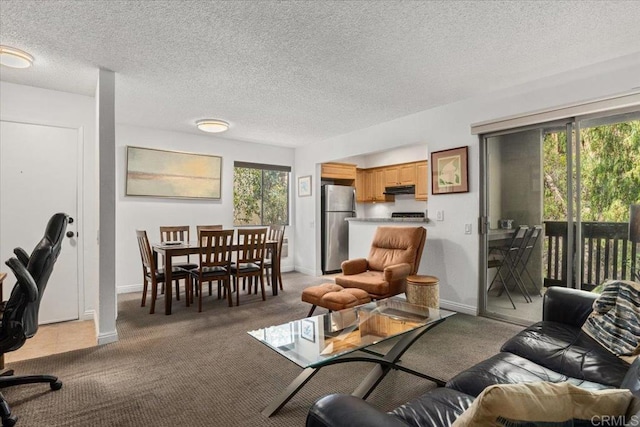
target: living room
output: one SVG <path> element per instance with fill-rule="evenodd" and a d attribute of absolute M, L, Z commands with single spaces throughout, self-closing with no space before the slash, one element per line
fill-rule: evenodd
<path fill-rule="evenodd" d="M 174 117 L 176 124 L 158 125 L 151 108 L 134 123 L 124 109 L 131 98 L 150 98 L 159 105 L 171 104 L 173 100 L 153 97 L 185 77 L 176 63 L 160 81 L 153 81 L 154 73 L 132 74 L 113 65 L 114 58 L 93 57 L 91 51 L 107 51 L 106 30 L 92 28 L 103 18 L 115 26 L 145 22 L 146 16 L 162 13 L 136 4 L 131 15 L 125 14 L 126 5 L 110 13 L 110 2 L 98 2 L 88 10 L 66 3 L 68 16 L 51 6 L 4 1 L 0 11 L 2 44 L 17 45 L 36 56 L 31 70 L 7 70 L 4 66 L 0 78 L 0 116 L 2 120 L 77 128 L 82 141 L 78 231 L 81 251 L 78 305 L 78 319 L 97 320 L 97 340 L 102 344 L 118 341 L 121 315 L 116 309 L 116 301 L 134 310 L 129 294 L 142 291 L 140 268 L 134 230 L 140 228 L 155 232 L 160 225 L 210 223 L 233 224 L 233 163 L 239 161 L 290 166 L 292 187 L 289 224 L 286 233 L 289 243 L 289 257 L 283 259 L 283 271 L 303 273 L 309 286 L 321 275 L 319 245 L 320 163 L 423 143 L 427 153 L 462 146 L 469 146 L 469 193 L 429 196 L 428 211 L 445 211 L 445 221 L 429 223 L 425 249 L 429 255 L 420 271 L 440 277 L 442 307 L 469 315 L 477 315 L 480 304 L 478 278 L 484 271 L 478 259 L 479 238 L 477 231 L 481 187 L 479 138 L 469 130 L 473 124 L 637 92 L 640 60 L 637 44 L 637 9 L 615 1 L 606 13 L 591 3 L 581 8 L 577 3 L 526 5 L 531 18 L 513 5 L 496 3 L 484 12 L 480 3 L 458 3 L 442 12 L 446 16 L 463 16 L 458 25 L 469 29 L 464 39 L 467 49 L 443 51 L 420 64 L 411 76 L 389 63 L 368 82 L 370 88 L 392 86 L 369 103 L 381 106 L 392 100 L 395 109 L 386 115 L 377 108 L 364 120 L 358 121 L 361 106 L 367 105 L 366 96 L 353 104 L 335 95 L 344 86 L 327 86 L 325 112 L 339 105 L 338 114 L 314 118 L 306 135 L 293 130 L 285 135 L 286 126 L 295 124 L 294 111 L 286 109 L 279 118 L 269 114 L 262 119 L 276 124 L 236 134 L 260 114 L 253 114 L 242 124 L 226 110 L 213 110 L 233 123 L 229 132 L 216 137 L 199 133 L 192 119 L 213 113 L 205 109 Z M 348 46 L 338 71 L 328 79 L 359 89 L 362 69 L 343 82 L 339 77 L 360 59 L 359 46 L 379 30 L 379 23 L 368 22 L 357 37 L 347 30 L 355 25 L 349 16 L 372 16 L 379 20 L 387 7 L 389 33 L 383 33 L 366 46 L 391 53 L 408 42 L 394 60 L 415 55 L 407 38 L 420 37 L 419 19 L 406 16 L 414 13 L 437 22 L 438 8 L 406 4 L 394 11 L 393 2 L 379 9 L 373 2 L 360 11 L 355 3 L 306 6 L 284 2 L 242 7 L 219 3 L 222 13 L 226 7 L 266 31 L 264 22 L 278 22 L 282 29 L 296 21 L 301 40 L 306 40 L 302 27 L 318 20 L 328 28 L 337 21 L 343 33 L 332 40 L 334 49 L 342 43 Z M 222 198 L 215 202 L 138 198 L 125 195 L 126 146 L 139 146 L 223 156 Z M 113 142 L 115 165 L 110 171 L 99 167 L 98 153 L 104 144 L 98 134 L 102 122 L 96 118 L 100 105 L 93 87 L 79 91 L 73 80 L 37 84 L 38 68 L 52 62 L 61 63 L 79 61 L 97 77 L 99 68 L 111 68 L 115 74 Z M 535 27 L 522 36 L 521 27 L 504 29 L 503 39 L 520 40 L 503 56 L 488 57 L 493 49 L 474 42 L 474 35 L 495 24 L 496 15 L 503 16 L 502 23 L 524 20 L 539 23 L 575 8 L 577 16 L 569 18 L 584 33 L 574 34 L 559 24 L 544 37 L 538 37 Z M 393 96 L 395 84 L 404 95 L 430 80 L 434 80 L 416 105 L 406 106 Z M 250 92 L 242 99 L 267 99 L 266 105 L 247 105 L 244 111 L 264 111 L 288 101 L 266 91 L 252 97 Z M 297 54 L 303 61 L 307 46 L 281 44 L 271 56 L 285 55 L 291 63 Z M 429 98 L 429 91 L 466 78 L 473 79 L 466 91 L 456 86 L 440 98 Z M 324 43 L 313 43 L 315 58 L 297 66 L 320 74 L 323 67 L 309 65 L 326 57 Z M 312 197 L 297 197 L 295 183 L 301 176 L 311 176 Z M 73 46 L 75 23 L 87 34 L 88 44 Z M 455 51 L 459 62 L 436 70 L 425 68 L 431 61 L 446 65 Z M 106 185 L 113 186 L 114 198 L 102 201 L 97 190 Z M 134 82 L 149 79 L 154 86 L 136 93 Z M 476 69 L 487 58 L 480 75 L 461 75 L 462 70 Z M 250 43 L 258 45 L 263 33 L 254 34 L 243 26 L 241 33 L 253 34 Z M 173 17 L 194 13 L 172 4 Z M 506 341 L 516 330 L 491 323 L 492 327 L 509 329 L 499 337 Z M 326 131 L 327 123 L 347 122 L 335 131 Z M 284 67 L 279 76 L 295 77 L 294 69 Z M 99 246 L 96 235 L 102 232 L 112 234 L 112 241 L 102 238 Z M 440 39 L 451 36 L 442 19 Z M 232 84 L 224 96 L 237 102 Z M 462 224 L 473 224 L 473 234 L 464 234 Z M 61 43 L 70 37 L 69 47 L 53 46 L 53 41 Z M 258 56 L 247 60 L 261 65 L 266 58 Z M 519 51 L 535 52 L 535 56 L 516 57 Z M 209 88 L 197 87 L 187 93 L 207 92 Z M 567 46 L 548 47 L 568 38 Z M 114 254 L 109 265 L 103 257 L 107 253 Z M 505 71 L 508 62 L 520 68 Z M 110 202 L 114 211 L 100 211 Z M 301 87 L 308 83 L 303 77 L 296 81 Z M 302 317 L 306 307 L 302 306 L 295 318 Z M 113 271 L 113 277 L 103 276 L 105 269 Z M 154 61 L 165 62 L 165 52 Z M 596 15 L 608 24 L 594 22 Z M 303 104 L 314 106 L 313 97 Z M 381 60 L 375 54 L 366 61 Z M 132 41 L 118 42 L 120 48 Z M 295 36 L 279 34 L 285 40 Z M 308 116 L 318 114 L 312 107 Z M 497 73 L 504 64 L 505 74 Z M 278 93 L 289 93 L 285 86 Z"/>

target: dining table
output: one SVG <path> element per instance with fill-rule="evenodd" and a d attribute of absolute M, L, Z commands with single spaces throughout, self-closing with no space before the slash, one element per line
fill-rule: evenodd
<path fill-rule="evenodd" d="M 190 242 L 172 242 L 156 243 L 152 244 L 153 253 L 156 266 L 158 266 L 158 254 L 162 254 L 164 258 L 165 288 L 165 314 L 170 316 L 172 309 L 172 276 L 172 257 L 192 255 L 201 253 L 201 248 L 200 243 L 196 241 Z M 272 292 L 274 296 L 278 295 L 279 262 L 275 262 L 279 257 L 277 240 L 267 240 L 264 247 L 271 252 L 272 261 L 271 274 Z M 230 251 L 238 251 L 243 245 L 234 242 L 229 248 Z"/>

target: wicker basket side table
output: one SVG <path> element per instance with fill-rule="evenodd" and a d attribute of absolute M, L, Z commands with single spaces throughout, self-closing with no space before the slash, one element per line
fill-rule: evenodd
<path fill-rule="evenodd" d="M 439 280 L 436 276 L 418 275 L 413 275 L 408 277 L 407 276 L 406 295 L 407 301 L 413 304 L 421 305 L 434 308 L 439 308 Z"/>

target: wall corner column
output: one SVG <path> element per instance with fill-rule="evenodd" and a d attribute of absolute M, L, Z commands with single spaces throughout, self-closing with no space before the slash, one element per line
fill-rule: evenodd
<path fill-rule="evenodd" d="M 110 343 L 119 340 L 116 328 L 117 305 L 116 288 L 116 227 L 116 192 L 115 113 L 115 73 L 109 70 L 99 69 L 96 91 L 96 137 L 99 153 L 99 268 L 98 300 L 96 304 L 97 309 L 97 340 L 99 345 Z"/>

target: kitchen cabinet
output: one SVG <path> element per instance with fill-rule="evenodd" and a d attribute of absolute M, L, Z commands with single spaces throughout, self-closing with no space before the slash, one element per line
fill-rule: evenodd
<path fill-rule="evenodd" d="M 387 202 L 391 202 L 395 200 L 394 196 L 383 194 L 385 190 L 385 172 L 383 168 L 374 168 L 372 169 L 359 169 L 356 173 L 356 201 L 360 203 Z"/>
<path fill-rule="evenodd" d="M 385 172 L 385 186 L 412 185 L 416 184 L 416 163 L 408 163 L 384 168 Z"/>
<path fill-rule="evenodd" d="M 384 193 L 386 185 L 385 184 L 385 169 L 381 168 L 379 169 L 374 169 L 373 174 L 373 202 L 391 202 L 395 201 L 395 197 L 392 195 L 385 195 Z"/>
<path fill-rule="evenodd" d="M 425 161 L 415 163 L 416 169 L 415 197 L 416 200 L 428 200 L 428 163 L 429 162 Z"/>
<path fill-rule="evenodd" d="M 356 198 L 356 202 L 361 203 L 365 202 L 370 201 L 370 195 L 371 191 L 367 192 L 366 188 L 367 170 L 363 169 L 357 169 L 356 172 L 355 186 Z"/>
<path fill-rule="evenodd" d="M 338 163 L 323 163 L 321 166 L 321 177 L 327 179 L 350 180 L 356 180 L 356 164 Z"/>

